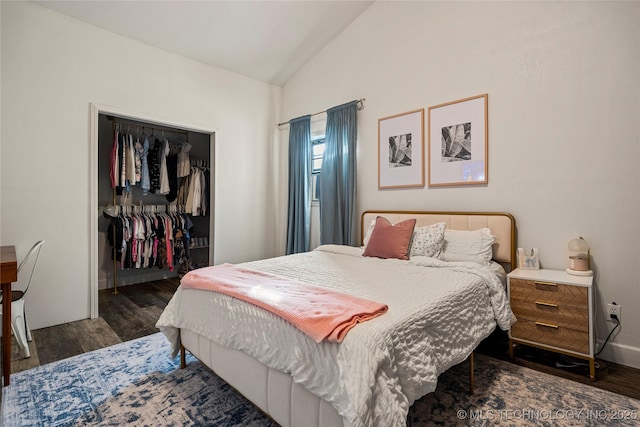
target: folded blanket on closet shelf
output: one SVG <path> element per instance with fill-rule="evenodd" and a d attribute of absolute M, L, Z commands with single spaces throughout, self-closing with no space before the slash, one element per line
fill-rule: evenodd
<path fill-rule="evenodd" d="M 207 290 L 222 293 L 256 305 L 277 315 L 286 320 L 319 343 L 324 340 L 332 342 L 341 342 L 349 330 L 357 324 L 384 314 L 389 309 L 387 305 L 302 282 L 257 271 L 241 268 L 228 263 L 216 266 L 201 268 L 187 273 L 181 280 L 181 287 L 185 289 L 194 289 Z"/>

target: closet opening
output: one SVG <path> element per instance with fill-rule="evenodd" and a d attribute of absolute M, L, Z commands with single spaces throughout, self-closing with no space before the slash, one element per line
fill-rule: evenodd
<path fill-rule="evenodd" d="M 92 238 L 93 259 L 90 309 L 92 318 L 98 317 L 98 291 L 108 290 L 115 295 L 125 286 L 167 279 L 178 279 L 188 271 L 213 264 L 214 238 L 214 147 L 215 132 L 201 131 L 175 123 L 170 124 L 100 109 L 92 105 L 92 139 L 96 139 L 93 149 L 95 164 L 93 189 L 95 205 Z"/>

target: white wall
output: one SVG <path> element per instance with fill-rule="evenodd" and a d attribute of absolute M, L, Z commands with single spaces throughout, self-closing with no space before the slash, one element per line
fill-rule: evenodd
<path fill-rule="evenodd" d="M 37 239 L 47 240 L 40 258 L 39 272 L 27 297 L 31 327 L 39 328 L 89 317 L 90 154 L 89 139 L 89 104 L 95 103 L 177 122 L 192 123 L 205 129 L 216 129 L 215 262 L 236 262 L 273 256 L 276 218 L 274 214 L 272 158 L 279 148 L 273 144 L 281 89 L 168 53 L 94 27 L 28 2 L 2 2 L 1 41 L 1 198 L 1 245 L 14 244 L 20 258 Z"/>
<path fill-rule="evenodd" d="M 517 218 L 519 247 L 539 247 L 543 268 L 565 269 L 568 240 L 581 235 L 591 244 L 595 272 L 598 339 L 604 340 L 612 324 L 604 321 L 603 304 L 614 301 L 622 305 L 622 329 L 602 357 L 640 368 L 640 249 L 640 141 L 637 129 L 640 117 L 640 2 L 376 2 L 283 87 L 283 117 L 295 117 L 363 97 L 367 108 L 359 113 L 358 190 L 358 210 L 374 209 L 508 211 Z M 377 187 L 377 118 L 416 109 L 430 106 L 484 93 L 489 94 L 489 185 L 380 191 Z"/>

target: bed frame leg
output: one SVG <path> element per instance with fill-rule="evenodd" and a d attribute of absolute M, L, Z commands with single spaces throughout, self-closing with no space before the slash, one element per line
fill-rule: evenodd
<path fill-rule="evenodd" d="M 474 352 L 472 352 L 469 357 L 469 394 L 473 396 L 474 390 Z"/>
<path fill-rule="evenodd" d="M 184 347 L 181 342 L 180 347 L 180 368 L 183 369 L 186 367 L 186 352 L 185 347 Z"/>

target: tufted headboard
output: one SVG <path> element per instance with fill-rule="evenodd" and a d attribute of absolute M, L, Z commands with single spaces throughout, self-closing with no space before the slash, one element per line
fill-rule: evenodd
<path fill-rule="evenodd" d="M 379 216 L 384 217 L 394 224 L 402 220 L 416 218 L 416 227 L 428 225 L 444 221 L 449 229 L 462 230 L 474 230 L 482 228 L 489 228 L 496 237 L 496 241 L 493 246 L 493 257 L 496 262 L 509 265 L 511 270 L 515 269 L 517 263 L 516 256 L 516 226 L 514 217 L 510 213 L 490 212 L 457 212 L 435 211 L 383 211 L 371 210 L 362 213 L 361 222 L 361 241 L 363 241 L 365 232 L 372 220 Z"/>

